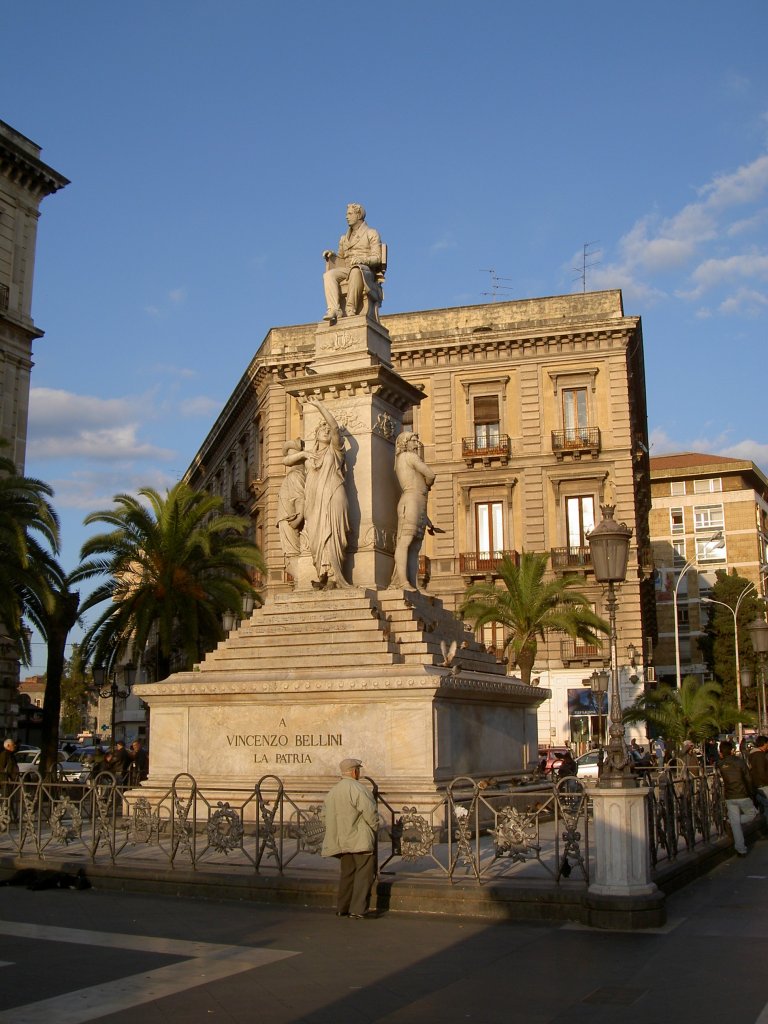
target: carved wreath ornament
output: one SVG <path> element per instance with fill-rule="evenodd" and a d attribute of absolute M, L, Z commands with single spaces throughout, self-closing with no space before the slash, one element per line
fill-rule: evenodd
<path fill-rule="evenodd" d="M 407 861 L 419 859 L 430 854 L 434 841 L 434 830 L 423 815 L 419 814 L 416 807 L 403 806 L 403 815 L 397 819 L 397 829 L 400 841 L 400 856 Z"/>
<path fill-rule="evenodd" d="M 536 822 L 535 815 L 521 813 L 509 805 L 500 811 L 497 819 L 496 828 L 489 830 L 494 839 L 497 856 L 508 854 L 513 861 L 525 861 L 529 851 L 535 853 L 539 850 L 536 844 Z"/>
<path fill-rule="evenodd" d="M 66 796 L 64 799 L 54 801 L 50 817 L 52 837 L 55 842 L 67 845 L 81 836 L 83 820 L 79 808 Z"/>
<path fill-rule="evenodd" d="M 218 809 L 210 817 L 207 828 L 208 844 L 217 852 L 222 852 L 227 855 L 232 851 L 240 848 L 244 834 L 244 830 L 241 818 L 237 811 L 231 808 L 230 804 L 220 801 L 217 805 Z"/>

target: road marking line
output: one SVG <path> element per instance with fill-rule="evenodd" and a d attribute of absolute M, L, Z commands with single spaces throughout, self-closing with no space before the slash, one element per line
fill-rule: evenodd
<path fill-rule="evenodd" d="M 177 956 L 187 958 L 184 962 L 82 989 L 0 1012 L 0 1021 L 9 1024 L 49 1024 L 52 1019 L 59 1024 L 79 1024 L 165 997 L 198 985 L 202 985 L 297 955 L 299 951 L 246 947 L 209 943 L 44 926 L 0 920 L 0 933 L 46 941 L 64 942 Z"/>

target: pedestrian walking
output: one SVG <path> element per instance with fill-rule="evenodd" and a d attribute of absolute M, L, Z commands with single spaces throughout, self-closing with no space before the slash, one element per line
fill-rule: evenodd
<path fill-rule="evenodd" d="M 336 916 L 360 919 L 365 917 L 375 876 L 374 848 L 379 819 L 375 802 L 369 790 L 359 782 L 362 763 L 359 759 L 346 758 L 339 764 L 341 779 L 327 794 L 322 813 L 326 828 L 322 851 L 323 857 L 334 857 L 340 860 L 340 872 Z"/>
<path fill-rule="evenodd" d="M 143 748 L 142 741 L 136 740 L 131 743 L 129 751 L 130 764 L 129 769 L 129 781 L 130 785 L 135 786 L 148 778 L 148 754 Z"/>
<path fill-rule="evenodd" d="M 654 753 L 656 760 L 656 764 L 659 769 L 663 769 L 665 763 L 666 749 L 665 739 L 660 735 L 654 740 L 653 747 Z"/>
<path fill-rule="evenodd" d="M 759 734 L 755 739 L 753 748 L 748 757 L 749 771 L 758 806 L 763 815 L 766 822 L 768 822 L 768 737 Z"/>
<path fill-rule="evenodd" d="M 735 756 L 733 742 L 726 740 L 719 744 L 720 759 L 717 766 L 722 779 L 728 817 L 733 836 L 736 853 L 740 856 L 746 856 L 747 852 L 742 826 L 753 821 L 757 814 L 753 799 L 753 789 L 746 763 L 741 757 Z"/>

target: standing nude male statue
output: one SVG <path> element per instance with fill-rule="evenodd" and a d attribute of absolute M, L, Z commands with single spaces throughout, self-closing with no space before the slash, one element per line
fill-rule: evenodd
<path fill-rule="evenodd" d="M 402 492 L 398 507 L 398 526 L 394 560 L 394 569 L 389 588 L 401 588 L 409 586 L 418 591 L 418 559 L 425 531 L 430 524 L 427 514 L 427 500 L 429 491 L 437 475 L 420 458 L 421 445 L 417 434 L 403 431 L 396 439 L 395 472 Z"/>

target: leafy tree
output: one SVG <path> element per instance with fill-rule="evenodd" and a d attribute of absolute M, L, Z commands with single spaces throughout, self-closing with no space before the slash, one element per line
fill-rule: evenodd
<path fill-rule="evenodd" d="M 667 684 L 662 684 L 640 696 L 634 703 L 624 710 L 623 719 L 626 723 L 644 722 L 665 738 L 672 747 L 678 749 L 686 738 L 699 743 L 739 721 L 752 721 L 752 716 L 747 712 L 738 713 L 737 709 L 722 699 L 722 687 L 716 682 L 700 682 L 695 676 L 685 676 L 679 689 Z"/>
<path fill-rule="evenodd" d="M 80 566 L 72 576 L 77 581 L 105 575 L 106 579 L 86 598 L 81 609 L 82 613 L 105 603 L 106 607 L 82 639 L 84 658 L 111 670 L 129 659 L 133 651 L 144 653 L 150 639 L 156 644 L 156 677 L 161 679 L 170 674 L 172 652 L 181 651 L 187 669 L 224 636 L 220 617 L 228 610 L 240 615 L 243 595 L 253 592 L 250 568 L 265 569 L 258 547 L 246 536 L 251 524 L 248 518 L 220 513 L 223 500 L 180 482 L 162 496 L 150 487 L 139 491 L 140 499 L 123 493 L 114 497 L 114 508 L 90 513 L 84 523 L 106 523 L 114 529 L 94 536 L 83 545 Z"/>
<path fill-rule="evenodd" d="M 708 616 L 699 645 L 704 661 L 713 677 L 721 683 L 723 698 L 727 703 L 735 705 L 737 696 L 734 624 L 733 612 L 740 600 L 737 616 L 739 636 L 739 657 L 742 666 L 754 665 L 754 656 L 748 629 L 749 623 L 762 613 L 763 605 L 749 580 L 739 576 L 734 571 L 730 574 L 720 569 L 716 574 L 716 581 L 711 594 L 714 603 L 705 604 Z M 756 694 L 753 690 L 742 690 L 743 706 L 750 710 L 755 708 Z M 751 587 L 754 596 L 748 591 Z"/>
<path fill-rule="evenodd" d="M 65 661 L 64 671 L 61 686 L 61 727 L 64 733 L 75 734 L 81 730 L 84 724 L 84 710 L 87 704 L 88 696 L 88 683 L 87 670 L 81 652 L 81 645 L 73 642 L 70 658 Z"/>
<path fill-rule="evenodd" d="M 592 611 L 587 597 L 576 589 L 581 580 L 575 575 L 545 579 L 549 553 L 522 552 L 518 565 L 508 555 L 504 557 L 498 569 L 500 584 L 484 582 L 471 585 L 466 592 L 460 610 L 476 629 L 491 623 L 501 624 L 508 635 L 505 648 L 508 652 L 509 667 L 519 666 L 522 683 L 529 684 L 540 640 L 549 632 L 561 632 L 589 644 L 600 644 L 598 633 L 609 633 L 609 624 Z"/>
<path fill-rule="evenodd" d="M 52 557 L 58 550 L 59 526 L 57 515 L 48 500 L 53 493 L 50 487 L 41 481 L 18 474 L 14 462 L 0 454 L 0 620 L 11 637 L 19 643 L 25 665 L 30 661 L 26 637 L 22 629 L 22 620 L 29 597 L 41 586 L 41 580 L 54 563 Z"/>

